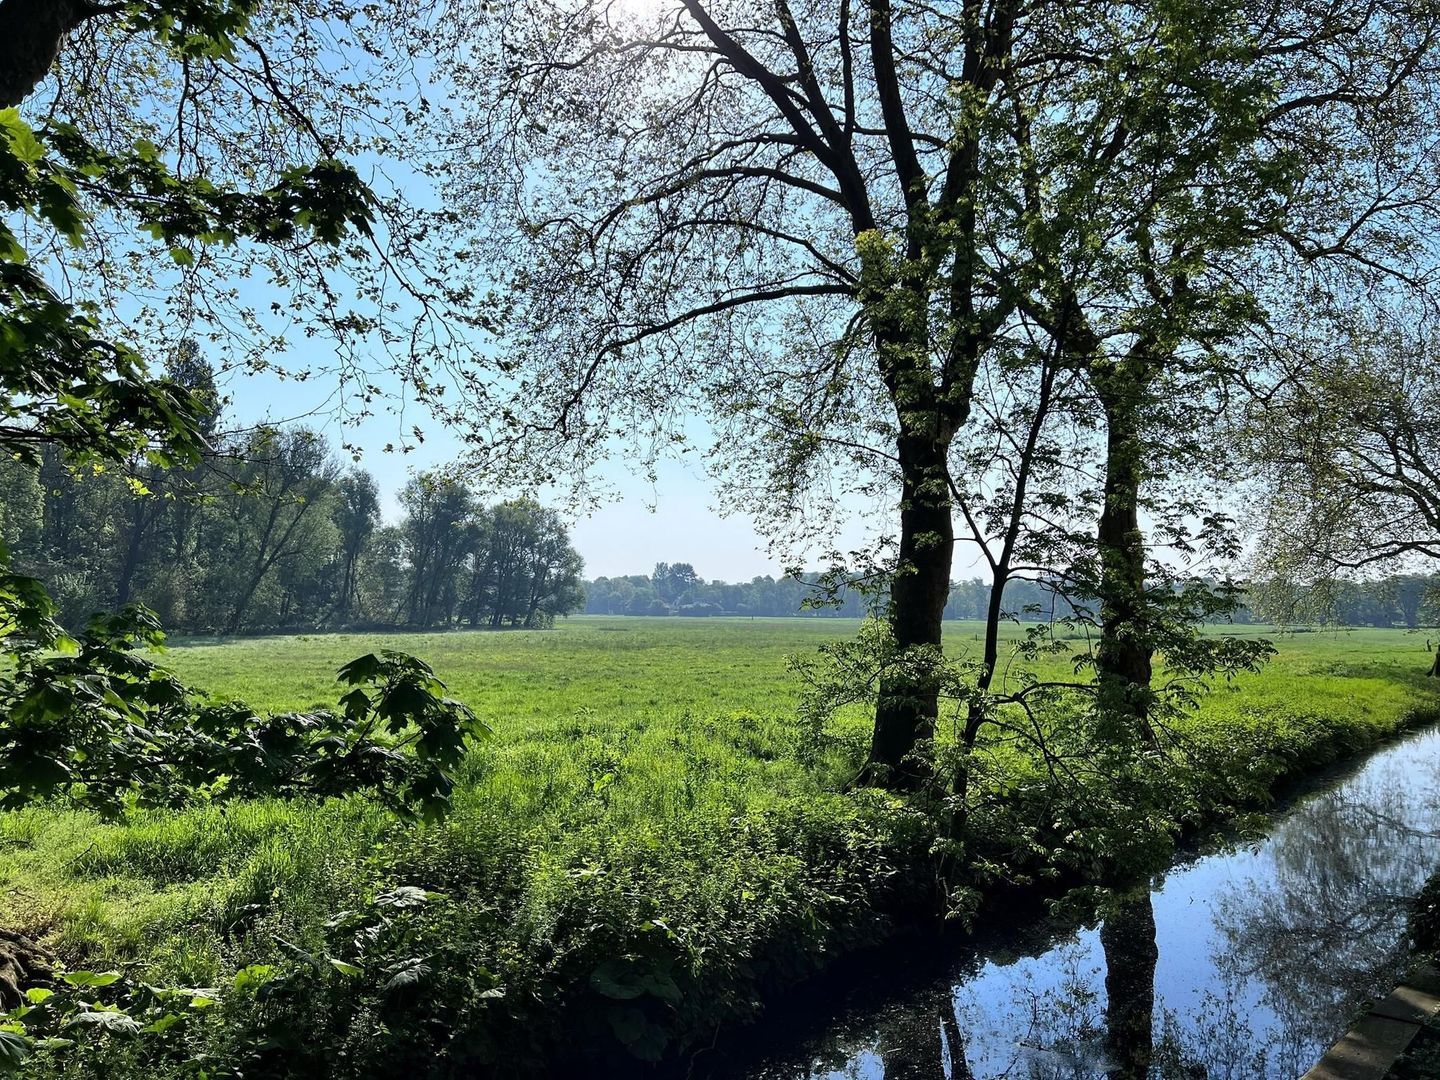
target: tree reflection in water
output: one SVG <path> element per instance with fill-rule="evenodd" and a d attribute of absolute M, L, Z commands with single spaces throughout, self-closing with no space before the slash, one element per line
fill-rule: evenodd
<path fill-rule="evenodd" d="M 1076 1080 L 1083 1077 L 1146 1080 L 1154 1057 L 1155 968 L 1158 956 L 1154 912 L 1148 890 L 1114 896 L 1108 904 L 1099 937 L 1104 959 L 1104 1002 L 1102 1014 L 1095 969 L 1086 970 L 1078 953 L 1068 957 L 1068 970 L 1056 986 L 1036 993 L 1024 985 L 1011 986 L 1013 1001 L 986 1000 L 965 1011 L 975 1028 L 1014 1032 L 1002 1061 L 992 1052 L 984 1055 L 983 1072 L 972 1073 L 953 989 L 935 990 L 880 1019 L 876 1049 L 882 1080 L 972 1080 L 979 1076 L 1002 1076 L 1028 1080 Z"/>
<path fill-rule="evenodd" d="M 1099 933 L 1106 964 L 1105 984 L 1107 997 L 1106 1022 L 1110 1067 L 1109 1075 L 1121 1080 L 1143 1080 L 1148 1075 L 1153 1053 L 1153 1034 L 1155 995 L 1155 971 L 1158 955 L 1154 909 L 1149 890 L 1113 898 Z"/>
<path fill-rule="evenodd" d="M 1217 934 L 1214 965 L 1226 987 L 1236 989 L 1258 983 L 1264 1007 L 1275 1015 L 1273 1026 L 1300 1040 L 1325 1044 L 1341 1033 L 1363 1000 L 1385 992 L 1403 973 L 1408 960 L 1404 933 L 1409 903 L 1435 868 L 1440 851 L 1434 806 L 1415 802 L 1416 778 L 1398 762 L 1360 784 L 1337 788 L 1308 802 L 1276 830 L 1268 847 L 1270 857 L 1220 891 L 1213 908 Z"/>
<path fill-rule="evenodd" d="M 882 1080 L 976 1080 L 1000 1076 L 1020 1080 L 1077 1080 L 1082 1077 L 1145 1080 L 1153 1055 L 1154 978 L 1157 955 L 1154 911 L 1147 891 L 1115 897 L 1099 934 L 1104 958 L 1104 995 L 1099 994 L 1100 971 L 1080 948 L 1060 948 L 1049 956 L 1060 978 L 1038 990 L 1021 979 L 1007 985 L 1003 1001 L 992 995 L 958 1005 L 954 987 L 935 987 L 875 1017 L 873 1052 L 852 1057 L 847 1068 L 830 1076 L 860 1076 Z M 983 1045 L 968 1045 L 974 1037 Z"/>
<path fill-rule="evenodd" d="M 1107 902 L 1099 930 L 1058 928 L 1061 938 L 1004 939 L 967 957 L 950 986 L 933 986 L 873 1011 L 863 1008 L 802 1053 L 808 1062 L 775 1060 L 750 1076 L 790 1080 L 800 1076 L 898 1080 L 1291 1080 L 1311 1065 L 1367 1001 L 1388 991 L 1408 963 L 1404 930 L 1410 903 L 1440 861 L 1440 734 L 1432 731 L 1376 755 L 1364 768 L 1332 790 L 1307 799 L 1276 821 L 1269 837 L 1249 848 L 1228 848 L 1176 865 L 1156 891 L 1121 894 Z"/>
<path fill-rule="evenodd" d="M 879 1050 L 883 1080 L 973 1080 L 966 1062 L 963 1038 L 960 1033 L 951 989 L 947 987 L 930 992 L 886 1017 L 880 1027 Z"/>

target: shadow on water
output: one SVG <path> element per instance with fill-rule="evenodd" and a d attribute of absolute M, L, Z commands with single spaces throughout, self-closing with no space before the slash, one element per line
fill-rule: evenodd
<path fill-rule="evenodd" d="M 793 1004 L 753 1030 L 744 1047 L 723 1045 L 692 1060 L 688 1075 L 736 1080 L 1077 1080 L 1081 1078 L 1207 1080 L 1293 1079 L 1308 1068 L 1368 1001 L 1387 992 L 1407 966 L 1405 923 L 1408 904 L 1440 862 L 1440 731 L 1430 729 L 1391 745 L 1273 815 L 1269 835 L 1256 843 L 1216 840 L 1182 858 L 1151 890 L 1109 897 L 1096 927 L 1032 920 L 1023 925 L 985 930 L 962 944 L 914 940 L 851 970 L 834 988 Z"/>

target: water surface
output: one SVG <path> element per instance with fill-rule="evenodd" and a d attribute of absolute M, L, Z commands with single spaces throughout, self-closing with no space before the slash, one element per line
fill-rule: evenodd
<path fill-rule="evenodd" d="M 758 1063 L 722 1068 L 716 1073 L 756 1080 L 958 1080 L 1176 1077 L 1185 1080 L 1293 1080 L 1311 1066 L 1369 1000 L 1387 993 L 1409 965 L 1404 935 L 1408 904 L 1440 862 L 1440 733 L 1432 728 L 1391 745 L 1274 815 L 1267 837 L 1258 843 L 1213 842 L 1209 849 L 1183 857 L 1152 889 L 1113 900 L 1099 925 L 1068 929 L 992 931 L 896 973 L 901 991 L 861 981 L 819 1023 L 796 1020 L 790 1032 L 756 1033 L 771 1048 Z"/>

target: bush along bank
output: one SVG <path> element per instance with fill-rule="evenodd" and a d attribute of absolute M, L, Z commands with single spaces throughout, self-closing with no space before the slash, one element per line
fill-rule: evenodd
<path fill-rule="evenodd" d="M 1198 715 L 1185 734 L 1187 749 L 1154 775 L 1169 802 L 1103 823 L 1119 797 L 1098 789 L 1117 778 L 1095 773 L 1092 788 L 1057 789 L 1035 763 L 1006 757 L 978 796 L 963 873 L 940 889 L 936 874 L 954 854 L 938 807 L 873 791 L 776 790 L 747 802 L 716 800 L 620 817 L 604 798 L 606 773 L 593 774 L 589 798 L 547 818 L 526 818 L 472 775 L 443 824 L 406 826 L 360 799 L 274 801 L 142 816 L 120 827 L 37 809 L 4 820 L 10 844 L 54 847 L 55 831 L 76 831 L 73 873 L 85 882 L 114 883 L 138 874 L 168 884 L 165 906 L 149 911 L 127 941 L 86 934 L 73 918 L 58 933 L 59 970 L 6 1020 L 31 1040 L 23 1068 L 44 1076 L 344 1077 L 534 1075 L 569 1057 L 625 1075 L 650 1062 L 677 1059 L 757 1014 L 762 1002 L 851 953 L 951 907 L 971 911 L 1001 888 L 1055 890 L 1061 882 L 1095 880 L 1154 858 L 1185 828 L 1257 804 L 1277 785 L 1436 715 L 1431 711 L 1370 717 L 1250 710 L 1213 723 Z M 198 890 L 185 884 L 203 868 L 219 866 L 221 884 Z M 1147 844 L 1125 846 L 1142 816 Z"/>

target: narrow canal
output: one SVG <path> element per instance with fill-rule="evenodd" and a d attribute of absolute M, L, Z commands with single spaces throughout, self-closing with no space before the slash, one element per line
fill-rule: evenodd
<path fill-rule="evenodd" d="M 1334 776 L 1272 817 L 1264 840 L 1245 843 L 1220 838 L 1180 859 L 1150 890 L 1111 900 L 1099 924 L 988 931 L 942 958 L 911 958 L 898 995 L 861 978 L 822 1012 L 761 1026 L 747 1061 L 707 1062 L 694 1073 L 771 1080 L 870 1078 L 877 1080 L 1055 1080 L 1096 1077 L 1226 1080 L 1294 1079 L 1312 1065 L 1368 999 L 1385 994 L 1408 967 L 1404 933 L 1409 901 L 1440 866 L 1440 731 L 1428 729 L 1381 749 L 1362 763 Z"/>

